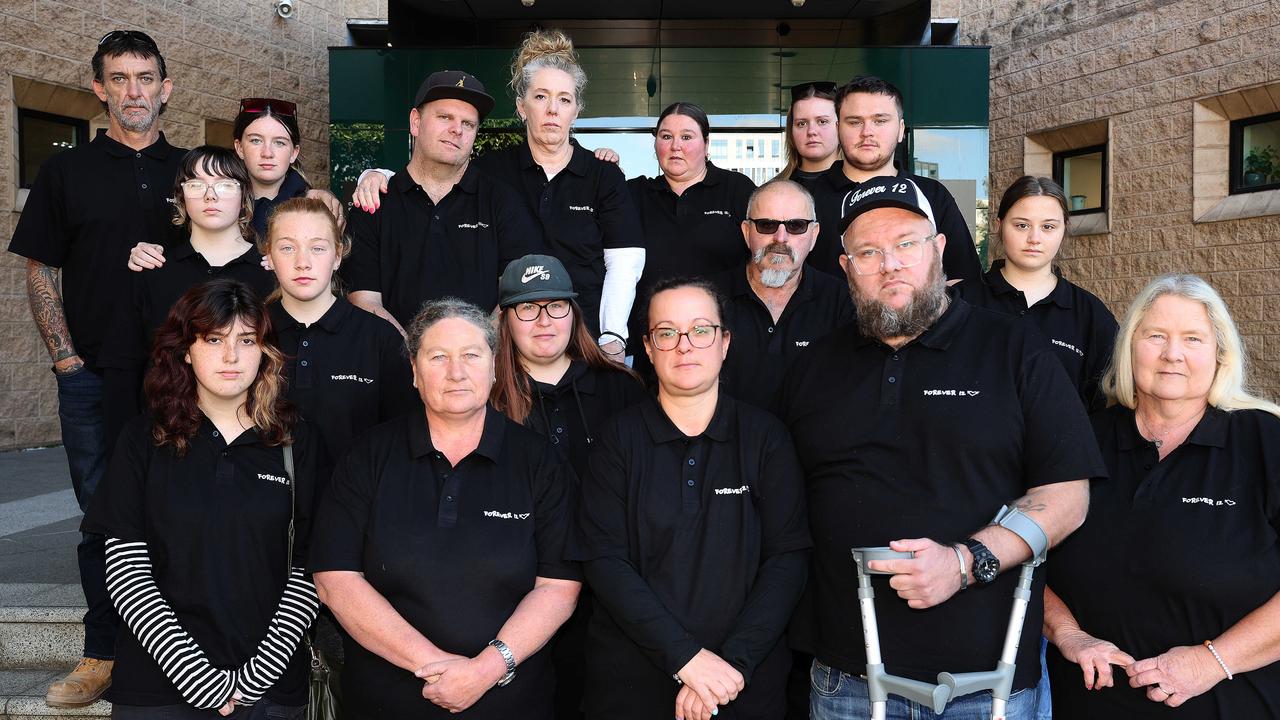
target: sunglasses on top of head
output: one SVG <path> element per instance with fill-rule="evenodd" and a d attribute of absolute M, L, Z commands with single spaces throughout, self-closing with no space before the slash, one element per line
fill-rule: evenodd
<path fill-rule="evenodd" d="M 296 118 L 296 104 L 292 102 L 270 98 L 245 98 L 240 100 L 240 113 L 265 113 L 287 117 Z"/>

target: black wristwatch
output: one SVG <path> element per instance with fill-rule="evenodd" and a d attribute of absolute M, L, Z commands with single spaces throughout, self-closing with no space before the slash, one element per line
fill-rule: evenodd
<path fill-rule="evenodd" d="M 968 538 L 963 541 L 973 556 L 972 573 L 976 582 L 980 585 L 987 585 L 994 581 L 1000 573 L 1000 561 L 984 544 L 973 538 Z"/>

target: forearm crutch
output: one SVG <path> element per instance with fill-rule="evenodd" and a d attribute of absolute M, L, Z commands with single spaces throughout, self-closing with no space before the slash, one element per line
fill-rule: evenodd
<path fill-rule="evenodd" d="M 984 690 L 991 690 L 993 699 L 992 720 L 1005 720 L 1007 703 L 1011 692 L 1015 668 L 1015 662 L 1031 592 L 1034 570 L 1043 557 L 1035 557 L 1022 565 L 1000 659 L 995 670 L 959 673 L 939 672 L 937 685 L 886 673 L 882 661 L 871 576 L 893 574 L 869 569 L 867 562 L 906 559 L 912 559 L 913 553 L 894 551 L 886 547 L 868 547 L 851 549 L 858 575 L 858 595 L 867 659 L 867 679 L 872 710 L 871 720 L 885 720 L 888 695 L 892 693 L 931 707 L 934 713 L 942 714 L 948 702 L 957 697 Z"/>

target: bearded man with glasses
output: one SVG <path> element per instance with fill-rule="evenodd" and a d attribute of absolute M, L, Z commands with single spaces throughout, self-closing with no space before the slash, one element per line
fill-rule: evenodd
<path fill-rule="evenodd" d="M 879 637 L 887 672 L 932 684 L 940 674 L 994 669 L 1000 657 L 1018 573 L 1005 572 L 1060 541 L 1081 525 L 1088 509 L 1088 479 L 1106 474 L 1079 397 L 1043 336 L 1026 323 L 972 306 L 947 290 L 941 263 L 948 237 L 937 232 L 929 207 L 911 179 L 878 176 L 859 185 L 841 225 L 843 250 L 840 261 L 857 308 L 857 322 L 820 340 L 786 376 L 780 395 L 780 417 L 790 427 L 803 468 L 815 547 L 812 577 L 815 659 L 811 673 L 811 716 L 818 720 L 847 720 L 870 717 L 866 645 L 858 617 L 857 573 L 849 549 L 887 545 L 910 558 L 868 562 L 869 569 L 892 575 L 887 586 L 877 579 Z M 1033 718 L 1040 669 L 1037 643 L 1021 644 L 1006 714 L 1012 720 Z M 969 718 L 992 712 L 990 691 L 961 696 L 942 713 L 890 694 L 887 718 Z M 1036 576 L 1025 618 L 1024 637 L 1035 636 L 1042 622 L 1044 573 Z"/>
<path fill-rule="evenodd" d="M 749 198 L 746 220 L 740 225 L 750 256 L 744 265 L 719 273 L 710 279 L 727 299 L 726 323 L 735 329 L 733 342 L 720 374 L 726 390 L 738 399 L 766 409 L 770 408 L 789 362 L 818 339 L 854 319 L 853 303 L 840 280 L 805 265 L 819 233 L 812 195 L 801 185 L 791 180 L 774 180 L 755 190 Z"/>
<path fill-rule="evenodd" d="M 108 128 L 89 143 L 55 155 L 42 166 L 13 235 L 9 251 L 26 259 L 28 295 L 33 318 L 49 353 L 57 383 L 61 432 L 73 488 L 82 511 L 87 509 L 104 470 L 111 442 L 103 429 L 102 377 L 98 359 L 116 304 L 128 286 L 126 265 L 130 247 L 137 241 L 165 244 L 171 231 L 172 207 L 168 201 L 184 150 L 169 145 L 157 124 L 173 88 L 157 44 L 139 31 L 115 30 L 102 37 L 92 59 L 93 89 L 108 114 Z M 87 605 L 83 659 L 70 675 L 51 684 L 45 701 L 53 707 L 80 707 L 96 701 L 109 686 L 119 620 L 108 597 L 105 582 L 104 537 L 85 533 L 78 548 L 80 574 Z"/>

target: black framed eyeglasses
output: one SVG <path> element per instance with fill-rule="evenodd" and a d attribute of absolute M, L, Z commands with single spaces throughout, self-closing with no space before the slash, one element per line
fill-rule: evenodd
<path fill-rule="evenodd" d="M 255 114 L 265 113 L 280 116 L 296 118 L 296 104 L 292 102 L 273 98 L 244 98 L 240 100 L 239 112 Z"/>
<path fill-rule="evenodd" d="M 717 332 L 723 326 L 716 324 L 704 324 L 691 327 L 688 331 L 682 332 L 672 327 L 660 327 L 654 328 L 649 331 L 650 340 L 656 349 L 663 351 L 669 351 L 678 347 L 682 337 L 686 337 L 693 348 L 700 349 L 710 347 L 714 342 Z"/>
<path fill-rule="evenodd" d="M 748 222 L 753 224 L 757 232 L 767 235 L 772 235 L 778 230 L 779 226 L 785 227 L 787 233 L 791 235 L 799 235 L 804 233 L 815 220 L 798 218 L 783 220 L 767 218 L 747 218 Z"/>
<path fill-rule="evenodd" d="M 148 35 L 140 31 L 130 30 L 121 30 L 117 29 L 109 32 L 102 36 L 98 43 L 99 47 L 108 42 L 124 38 L 133 38 L 154 47 L 158 47 L 153 39 Z"/>
<path fill-rule="evenodd" d="M 527 302 L 519 303 L 513 306 L 514 313 L 519 320 L 529 322 L 536 321 L 544 311 L 550 319 L 561 319 L 567 316 L 572 308 L 569 300 L 554 300 L 545 303 Z"/>

